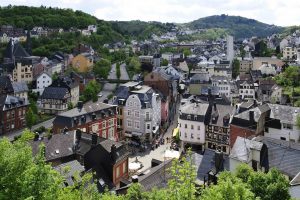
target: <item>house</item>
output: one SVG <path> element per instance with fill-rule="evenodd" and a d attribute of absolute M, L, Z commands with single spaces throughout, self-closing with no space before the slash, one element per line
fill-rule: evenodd
<path fill-rule="evenodd" d="M 283 59 L 288 60 L 293 60 L 293 59 L 295 60 L 297 56 L 297 48 L 292 46 L 287 46 L 285 47 L 284 47 L 282 51 Z"/>
<path fill-rule="evenodd" d="M 245 81 L 247 80 L 243 81 L 239 80 L 238 82 L 237 80 L 237 83 L 239 91 L 239 95 L 240 99 L 255 99 L 255 92 L 254 83 L 251 81 Z"/>
<path fill-rule="evenodd" d="M 25 103 L 29 102 L 28 101 L 28 92 L 29 90 L 27 84 L 24 82 L 13 82 L 12 85 L 14 92 L 14 96 L 17 97 L 24 99 Z"/>
<path fill-rule="evenodd" d="M 263 135 L 266 120 L 266 116 L 270 113 L 270 107 L 266 104 L 264 104 L 245 111 L 238 114 L 234 115 L 230 124 L 230 145 L 232 148 L 238 136 L 247 138 L 251 136 Z"/>
<path fill-rule="evenodd" d="M 156 94 L 152 88 L 148 86 L 144 85 L 138 85 L 131 89 L 129 97 L 124 101 L 125 105 L 123 110 L 124 114 L 124 127 L 125 135 L 129 137 L 134 138 L 140 141 L 152 141 L 153 138 L 159 134 L 159 129 L 161 122 L 161 99 L 158 94 Z"/>
<path fill-rule="evenodd" d="M 176 110 L 176 106 L 175 102 L 177 101 L 177 97 L 178 93 L 177 88 L 178 83 L 177 78 L 179 77 L 175 77 L 166 73 L 162 68 L 157 68 L 150 73 L 145 76 L 144 79 L 144 84 L 150 87 L 155 90 L 157 90 L 162 93 L 165 98 L 168 102 L 169 106 L 169 112 L 168 119 L 170 120 L 175 114 Z"/>
<path fill-rule="evenodd" d="M 77 105 L 77 104 L 79 100 L 79 84 L 75 82 L 75 80 L 76 79 L 65 76 L 62 76 L 57 79 L 52 81 L 52 85 L 51 83 L 50 87 L 57 87 L 66 88 L 69 92 L 71 96 L 71 102 L 73 106 Z"/>
<path fill-rule="evenodd" d="M 100 138 L 95 134 L 87 134 L 83 133 L 79 130 L 75 131 L 71 131 L 64 134 L 56 134 L 48 136 L 49 137 L 38 136 L 30 143 L 34 155 L 38 153 L 40 144 L 45 144 L 45 160 L 57 169 L 63 164 L 72 162 L 76 159 L 80 164 L 84 166 L 85 171 L 91 171 L 95 172 L 95 177 L 99 191 L 103 192 L 106 186 L 110 189 L 119 187 L 120 181 L 128 178 L 128 153 L 126 150 L 125 146 L 120 143 L 108 139 Z M 81 171 L 83 167 L 79 167 Z"/>
<path fill-rule="evenodd" d="M 268 64 L 264 64 L 257 70 L 260 70 L 262 75 L 265 77 L 268 76 L 275 76 L 277 73 L 277 67 L 276 65 Z"/>
<path fill-rule="evenodd" d="M 90 170 L 94 171 L 96 176 L 98 189 L 100 192 L 104 192 L 106 188 L 110 189 L 115 188 L 119 188 L 121 180 L 128 179 L 128 156 L 129 154 L 126 148 L 123 144 L 107 139 L 100 138 L 95 134 L 87 134 L 81 133 L 77 131 L 75 137 L 74 148 L 77 155 L 82 158 L 83 163 L 86 170 Z"/>
<path fill-rule="evenodd" d="M 199 146 L 199 148 L 203 150 L 205 146 L 205 128 L 208 123 L 210 111 L 209 113 L 209 104 L 207 103 L 201 103 L 197 101 L 192 103 L 187 103 L 181 106 L 179 112 L 178 123 L 180 134 L 180 139 L 182 142 L 182 146 L 186 147 L 185 146 L 186 144 Z"/>
<path fill-rule="evenodd" d="M 264 134 L 265 137 L 272 138 L 280 140 L 285 140 L 287 141 L 299 143 L 300 139 L 300 131 L 296 124 L 297 118 L 300 112 L 300 108 L 299 107 L 295 107 L 283 105 L 275 104 L 267 104 L 270 109 L 270 113 L 266 118 L 266 120 Z"/>
<path fill-rule="evenodd" d="M 79 94 L 82 94 L 85 89 L 86 85 L 91 81 L 95 80 L 95 76 L 94 75 L 90 73 L 86 74 L 79 74 L 73 71 L 69 74 L 69 78 L 73 81 L 74 81 L 74 83 L 79 85 Z"/>
<path fill-rule="evenodd" d="M 284 64 L 284 62 L 279 59 L 275 57 L 255 57 L 253 60 L 253 68 L 251 69 L 256 70 L 260 68 L 258 67 L 260 67 L 264 64 L 268 64 L 272 65 L 271 64 L 275 65 L 279 67 L 282 67 Z"/>
<path fill-rule="evenodd" d="M 200 95 L 202 87 L 207 86 L 211 86 L 211 80 L 210 80 L 208 72 L 204 72 L 200 73 L 197 73 L 193 75 L 190 79 L 189 88 L 189 93 L 193 95 Z"/>
<path fill-rule="evenodd" d="M 110 140 L 119 141 L 120 137 L 117 131 L 117 107 L 112 105 L 101 103 L 93 103 L 84 105 L 80 102 L 77 107 L 65 112 L 58 114 L 55 118 L 53 122 L 53 133 L 57 134 L 62 133 L 67 130 L 71 131 L 79 129 L 84 133 L 96 133 L 99 137 L 104 138 L 109 138 Z"/>
<path fill-rule="evenodd" d="M 79 72 L 86 72 L 90 71 L 94 63 L 94 58 L 92 54 L 88 53 L 81 53 L 74 57 L 72 61 L 72 67 L 78 69 Z"/>
<path fill-rule="evenodd" d="M 282 87 L 278 86 L 274 80 L 261 80 L 259 83 L 258 91 L 257 92 L 257 96 L 260 101 L 274 103 L 280 103 L 282 100 Z"/>
<path fill-rule="evenodd" d="M 97 32 L 97 25 L 89 25 L 87 29 L 89 31 L 95 33 Z"/>
<path fill-rule="evenodd" d="M 73 160 L 68 162 L 67 162 L 54 167 L 54 170 L 61 174 L 61 175 L 64 179 L 64 185 L 67 186 L 73 186 L 76 182 L 74 181 L 78 179 L 75 178 L 79 178 L 78 182 L 79 181 L 80 181 L 81 176 L 82 176 L 85 171 L 85 170 L 84 166 L 80 164 L 77 160 Z M 66 170 L 67 169 L 69 170 Z"/>
<path fill-rule="evenodd" d="M 167 60 L 169 64 L 170 63 L 171 64 L 173 60 L 173 53 L 169 52 L 165 52 L 167 53 L 162 53 L 161 58 Z"/>
<path fill-rule="evenodd" d="M 230 99 L 231 97 L 231 93 L 232 85 L 229 79 L 227 78 L 229 77 L 221 76 L 212 76 L 211 79 L 212 86 L 214 86 L 218 87 L 218 91 L 220 96 L 225 96 Z"/>
<path fill-rule="evenodd" d="M 262 71 L 260 70 L 250 70 L 250 74 L 251 80 L 255 83 L 259 82 L 262 78 L 263 79 Z"/>
<path fill-rule="evenodd" d="M 68 106 L 71 102 L 71 95 L 67 88 L 59 87 L 54 87 L 50 86 L 52 87 L 46 87 L 43 92 L 40 98 L 40 103 L 41 101 L 40 107 L 41 111 L 46 113 L 53 114 L 54 114 L 66 111 L 68 108 Z"/>
<path fill-rule="evenodd" d="M 76 56 L 82 53 L 89 53 L 90 55 L 94 55 L 95 52 L 94 51 L 92 47 L 91 46 L 80 43 L 80 44 L 73 49 L 73 55 Z"/>
<path fill-rule="evenodd" d="M 230 121 L 232 117 L 234 111 L 234 107 L 233 107 L 229 104 L 230 105 L 222 104 L 218 104 L 214 101 L 211 114 L 209 119 L 209 123 L 206 127 L 205 147 L 209 149 L 222 151 L 223 153 L 228 155 L 230 151 L 230 143 L 229 139 L 230 131 Z"/>
<path fill-rule="evenodd" d="M 139 56 L 139 60 L 141 64 L 144 64 L 153 65 L 153 56 L 149 56 L 143 55 L 144 56 Z"/>
<path fill-rule="evenodd" d="M 0 117 L 0 135 L 3 135 L 13 131 L 18 130 L 25 127 L 26 126 L 25 117 L 28 105 L 29 104 L 23 100 L 25 99 L 17 97 L 16 97 L 9 95 L 0 95 L 0 110 L 1 108 Z"/>
<path fill-rule="evenodd" d="M 241 164 L 244 163 L 248 165 L 253 168 L 254 171 L 259 171 L 268 172 L 269 168 L 268 157 L 268 149 L 266 145 L 261 142 L 253 140 L 251 140 L 241 137 L 238 136 L 234 144 L 230 154 L 229 157 L 229 161 L 230 171 L 232 172 L 236 172 L 236 168 Z"/>
<path fill-rule="evenodd" d="M 43 92 L 45 88 L 50 86 L 52 83 L 52 78 L 48 73 L 44 72 L 42 73 L 37 77 L 36 82 L 36 89 L 34 91 L 40 94 L 40 95 L 44 93 Z"/>
<path fill-rule="evenodd" d="M 250 72 L 250 71 L 253 67 L 253 60 L 246 60 L 244 59 L 240 61 L 240 74 L 246 74 Z"/>

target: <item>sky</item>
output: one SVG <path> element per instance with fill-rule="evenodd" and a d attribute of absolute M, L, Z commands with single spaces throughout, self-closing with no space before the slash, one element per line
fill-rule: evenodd
<path fill-rule="evenodd" d="M 282 26 L 300 25 L 300 15 L 298 14 L 300 6 L 300 0 L 0 0 L 0 6 L 15 5 L 40 6 L 47 6 L 63 8 L 70 8 L 76 10 L 81 10 L 95 16 L 100 19 L 124 21 L 131 20 L 153 21 L 168 22 L 175 22 L 180 23 L 189 22 L 205 16 L 225 14 L 240 16 L 255 19 L 262 22 Z"/>

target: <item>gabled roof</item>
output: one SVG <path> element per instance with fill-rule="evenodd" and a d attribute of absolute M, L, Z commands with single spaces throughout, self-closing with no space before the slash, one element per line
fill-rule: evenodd
<path fill-rule="evenodd" d="M 55 167 L 54 169 L 61 174 L 64 178 L 66 183 L 70 186 L 74 185 L 74 177 L 77 175 L 81 175 L 79 174 L 85 171 L 84 165 L 83 167 L 77 160 L 75 160 L 65 163 L 62 164 Z M 66 168 L 68 169 L 66 172 Z"/>
<path fill-rule="evenodd" d="M 233 159 L 248 163 L 252 160 L 252 151 L 250 150 L 254 150 L 261 151 L 263 144 L 264 143 L 252 140 L 250 140 L 239 136 L 237 137 L 230 154 L 229 157 Z"/>
<path fill-rule="evenodd" d="M 23 57 L 28 57 L 30 56 L 22 46 L 21 46 L 19 42 L 14 42 L 11 40 L 10 40 L 5 51 L 4 56 L 6 58 L 11 58 L 16 57 L 14 58 Z"/>
<path fill-rule="evenodd" d="M 55 87 L 46 87 L 43 92 L 43 93 L 41 97 L 43 99 L 60 99 L 60 100 L 68 98 L 69 92 L 67 88 Z"/>
<path fill-rule="evenodd" d="M 13 81 L 12 86 L 14 90 L 14 93 L 26 92 L 28 91 L 28 87 L 26 83 L 24 82 L 14 82 Z"/>

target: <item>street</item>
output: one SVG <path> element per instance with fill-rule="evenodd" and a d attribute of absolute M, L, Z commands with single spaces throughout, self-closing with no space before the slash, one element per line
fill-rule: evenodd
<path fill-rule="evenodd" d="M 125 63 L 124 63 L 120 65 L 120 71 L 121 73 L 120 80 L 129 80 L 129 76 L 127 72 L 126 65 Z"/>
<path fill-rule="evenodd" d="M 112 64 L 111 69 L 107 78 L 109 81 L 110 79 L 113 80 L 117 79 L 116 70 L 116 64 Z"/>
<path fill-rule="evenodd" d="M 10 133 L 7 135 L 1 135 L 0 138 L 2 138 L 7 137 L 10 141 L 14 140 L 14 137 L 21 135 L 24 130 L 25 129 L 21 129 L 19 130 L 18 130 L 14 132 Z M 33 130 L 34 130 L 42 126 L 44 126 L 46 128 L 51 128 L 52 126 L 52 124 L 55 118 L 53 118 L 51 119 L 46 121 L 33 126 L 32 129 Z"/>
<path fill-rule="evenodd" d="M 102 94 L 102 96 L 98 98 L 98 102 L 103 102 L 108 96 L 108 95 L 112 94 L 115 89 L 117 85 L 116 83 L 105 83 L 102 90 L 99 94 Z"/>

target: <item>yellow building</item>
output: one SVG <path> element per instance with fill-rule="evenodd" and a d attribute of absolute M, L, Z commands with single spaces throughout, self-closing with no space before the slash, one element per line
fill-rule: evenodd
<path fill-rule="evenodd" d="M 93 60 L 93 56 L 89 53 L 83 53 L 79 54 L 73 58 L 72 63 L 72 67 L 78 69 L 79 72 L 86 72 L 90 70 L 92 68 L 94 59 Z"/>
<path fill-rule="evenodd" d="M 24 82 L 28 83 L 32 82 L 33 78 L 32 67 L 32 61 L 31 59 L 27 59 L 23 58 L 22 60 L 18 61 L 16 61 L 16 65 L 14 69 L 13 70 L 13 74 L 12 72 L 13 78 L 13 82 Z"/>

